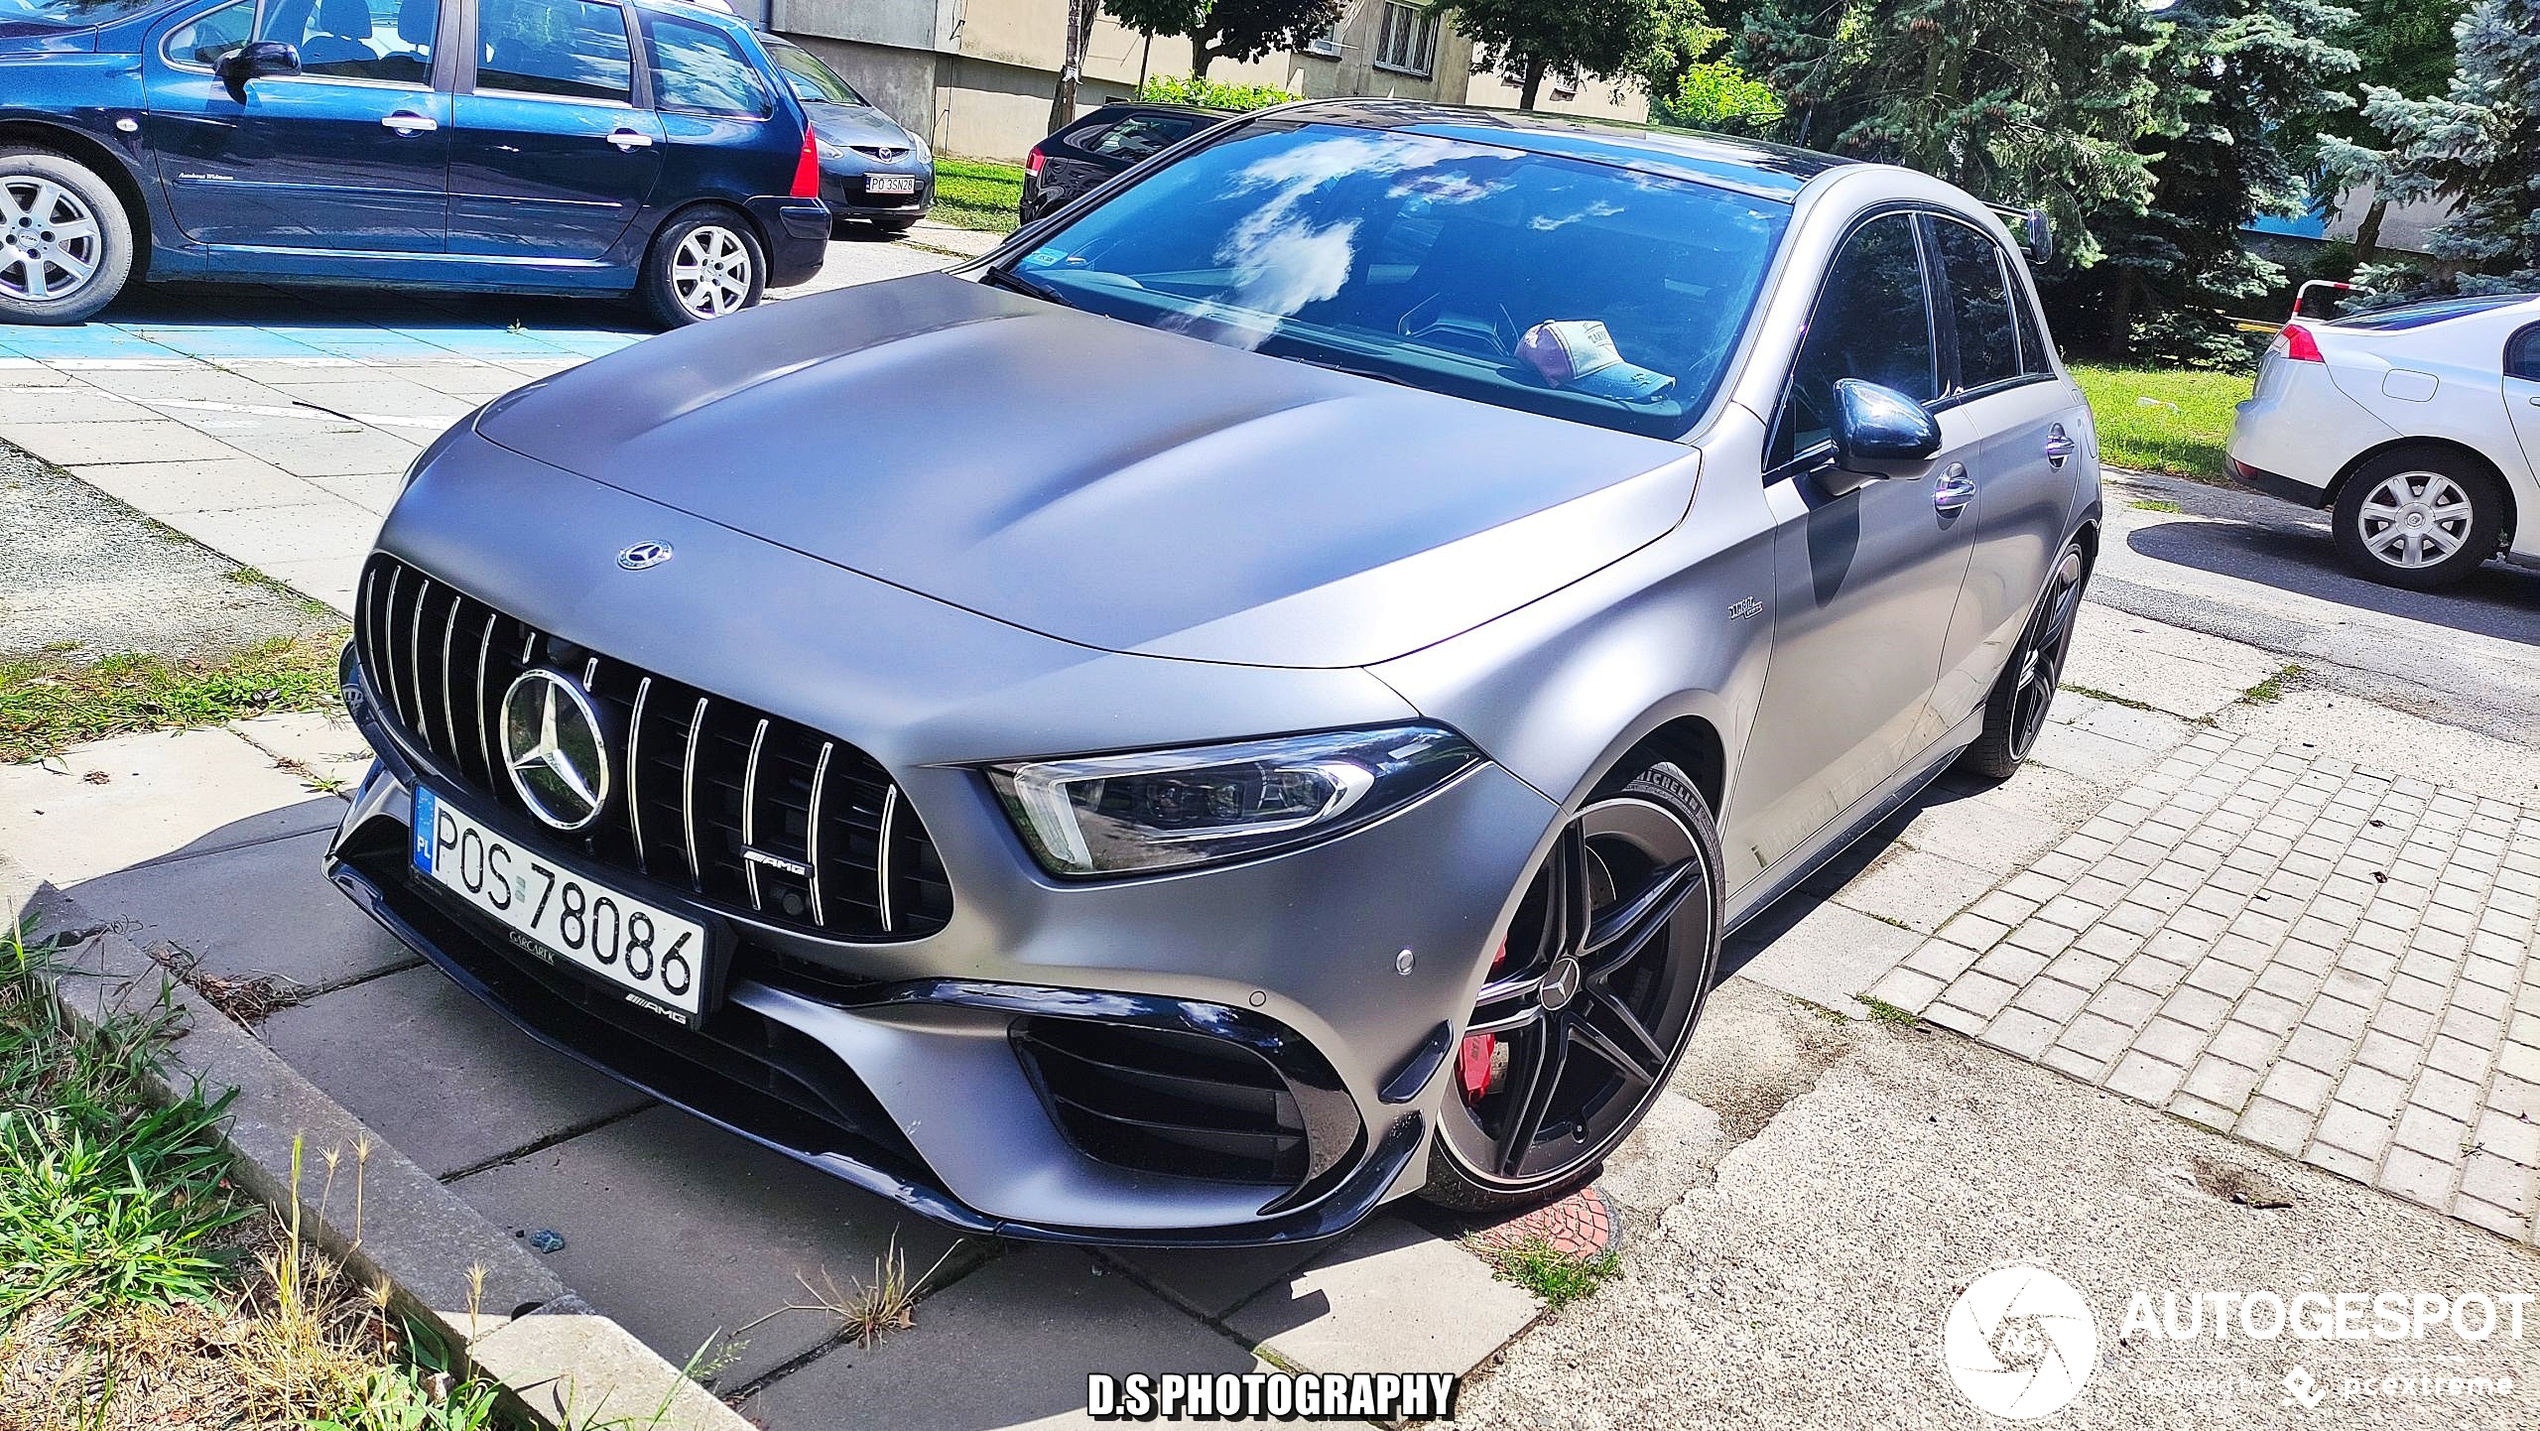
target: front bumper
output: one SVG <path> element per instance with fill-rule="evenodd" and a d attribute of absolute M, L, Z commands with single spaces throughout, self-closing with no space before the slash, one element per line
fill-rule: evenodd
<path fill-rule="evenodd" d="M 931 167 L 921 170 L 885 170 L 869 164 L 852 164 L 824 159 L 821 185 L 822 197 L 834 216 L 845 219 L 880 220 L 916 219 L 928 213 L 934 200 L 935 180 Z M 917 180 L 914 194 L 870 194 L 865 180 L 874 173 L 905 173 Z"/>
<path fill-rule="evenodd" d="M 769 267 L 768 287 L 788 287 L 808 281 L 819 272 L 825 261 L 831 226 L 829 210 L 822 201 L 781 197 L 759 197 L 748 200 L 747 207 L 767 240 Z"/>
<path fill-rule="evenodd" d="M 956 901 L 940 932 L 888 944 L 813 937 L 571 854 L 542 829 L 488 801 L 387 714 L 356 659 L 347 656 L 347 703 L 379 757 L 329 850 L 328 876 L 374 918 L 536 1038 L 742 1135 L 955 1226 L 1016 1237 L 1157 1245 L 1248 1245 L 1332 1236 L 1416 1182 L 1445 1081 L 1435 1077 L 1553 806 L 1498 766 L 1480 766 L 1404 812 L 1333 841 L 1264 860 L 1157 878 L 1065 886 L 1039 876 L 974 769 L 890 763 L 939 849 Z M 725 1001 L 690 1029 L 626 1006 L 609 985 L 516 953 L 495 925 L 411 870 L 408 823 L 415 785 L 426 783 L 520 844 L 630 893 L 739 934 Z M 1050 1028 L 1210 1040 L 1276 1071 L 1278 1084 L 1243 1096 L 1284 1095 L 1312 1155 L 1292 1180 L 1187 1176 L 1181 1164 L 1094 1145 L 1050 1078 Z M 909 597 L 830 569 L 820 572 L 847 628 L 908 631 L 917 624 Z M 1112 1112 L 1173 1122 L 1171 1098 Z M 1163 662 L 1179 680 L 1205 680 L 1208 668 Z M 680 535 L 684 552 L 706 553 L 703 532 Z M 857 612 L 859 592 L 891 607 Z"/>

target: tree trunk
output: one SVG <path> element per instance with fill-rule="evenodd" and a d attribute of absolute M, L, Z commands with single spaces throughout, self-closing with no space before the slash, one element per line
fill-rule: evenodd
<path fill-rule="evenodd" d="M 1529 57 L 1523 63 L 1521 87 L 1521 110 L 1531 111 L 1535 109 L 1540 85 L 1545 72 L 1545 62 L 1538 58 Z"/>
<path fill-rule="evenodd" d="M 2388 204 L 2387 198 L 2376 196 L 2359 224 L 2353 247 L 2355 265 L 2359 268 L 2374 261 L 2377 254 L 2380 233 Z"/>
<path fill-rule="evenodd" d="M 1192 59 L 1192 78 L 1197 79 L 1205 79 L 1210 64 L 1216 56 L 1203 36 L 1195 35 L 1191 37 Z"/>
<path fill-rule="evenodd" d="M 1067 0 L 1067 24 L 1062 65 L 1046 132 L 1053 134 L 1073 121 L 1095 0 Z"/>
<path fill-rule="evenodd" d="M 2106 357 L 2112 362 L 2122 362 L 2129 354 L 2131 342 L 2131 318 L 2136 280 L 2130 271 L 2120 270 L 2116 275 L 2114 289 L 2109 299 L 2107 314 L 2108 324 L 2104 339 Z"/>

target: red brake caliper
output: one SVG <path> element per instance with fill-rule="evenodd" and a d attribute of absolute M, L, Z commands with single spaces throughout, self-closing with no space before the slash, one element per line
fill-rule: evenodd
<path fill-rule="evenodd" d="M 1466 1101 L 1474 1104 L 1494 1091 L 1504 1073 L 1505 1059 L 1495 1033 L 1469 1034 L 1460 1045 L 1457 1061 L 1458 1084 Z M 1493 958 L 1487 978 L 1496 975 L 1507 959 L 1507 949 L 1504 941 Z"/>

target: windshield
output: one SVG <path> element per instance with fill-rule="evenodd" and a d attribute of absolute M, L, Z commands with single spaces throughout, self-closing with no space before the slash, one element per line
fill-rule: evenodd
<path fill-rule="evenodd" d="M 1057 300 L 1132 322 L 1473 399 L 1651 436 L 1678 437 L 1701 415 L 1722 380 L 1789 212 L 1787 204 L 1607 165 L 1406 132 L 1260 121 L 1173 164 L 1071 223 L 1013 263 L 1015 275 Z"/>
<path fill-rule="evenodd" d="M 808 50 L 762 35 L 762 40 L 770 56 L 785 76 L 798 99 L 807 102 L 826 102 L 854 105 L 867 104 L 862 96 Z M 1 5 L 11 0 L 0 0 Z"/>
<path fill-rule="evenodd" d="M 78 29 L 109 24 L 153 11 L 166 4 L 168 0 L 0 0 L 0 27 L 30 24 L 47 28 Z"/>

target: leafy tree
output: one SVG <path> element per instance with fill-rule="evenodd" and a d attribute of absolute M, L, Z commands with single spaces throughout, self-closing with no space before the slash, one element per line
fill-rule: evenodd
<path fill-rule="evenodd" d="M 2450 285 L 2468 293 L 2540 288 L 2540 0 L 2476 0 L 2455 27 L 2457 67 L 2444 96 L 2412 99 L 2385 85 L 2368 88 L 2363 117 L 2387 140 L 2385 149 L 2331 143 L 2332 163 L 2342 176 L 2375 178 L 2392 202 L 2431 198 L 2450 201 L 2456 210 L 2432 235 L 2428 247 L 2434 257 L 2459 269 Z M 2365 281 L 2383 287 L 2400 277 L 2389 270 L 2365 270 Z"/>
<path fill-rule="evenodd" d="M 2146 134 L 2176 127 L 2175 107 L 2154 75 L 2172 27 L 2132 0 L 1757 0 L 1745 15 L 1736 55 L 1740 67 L 1779 94 L 1785 108 L 1775 136 L 1815 148 L 1918 167 L 1994 202 L 2042 205 L 2057 225 L 2061 250 L 2085 267 L 2104 252 L 2099 231 L 2148 211 L 2154 194 L 2150 158 L 2136 144 Z"/>
<path fill-rule="evenodd" d="M 2322 0 L 2181 0 L 2161 14 L 2173 31 L 2154 72 L 2173 109 L 2171 120 L 2136 141 L 2155 183 L 2148 210 L 2093 216 L 2104 238 L 2105 262 L 2061 277 L 2049 288 L 2062 328 L 2096 337 L 2110 356 L 2123 358 L 2139 347 L 2199 366 L 2236 366 L 2248 360 L 2248 344 L 2226 316 L 2284 284 L 2281 267 L 2242 247 L 2239 230 L 2261 214 L 2292 216 L 2310 207 L 2320 126 L 2353 106 L 2340 88 L 2357 67 L 2356 55 L 2324 37 L 2342 33 L 2349 13 Z"/>
<path fill-rule="evenodd" d="M 1149 77 L 1140 87 L 1136 98 L 1149 103 L 1189 105 L 1238 112 L 1248 111 L 1292 102 L 1300 96 L 1275 86 L 1236 84 L 1175 75 L 1156 74 Z"/>
<path fill-rule="evenodd" d="M 1700 0 L 1441 0 L 1440 11 L 1477 46 L 1478 68 L 1494 70 L 1521 89 L 1520 108 L 1533 110 L 1547 74 L 1574 84 L 1589 76 L 1605 79 L 1644 78 L 1695 41 L 1705 50 L 1717 42 L 1717 32 L 1704 27 Z M 1679 74 L 1695 55 L 1688 55 L 1666 74 Z"/>
<path fill-rule="evenodd" d="M 2455 68 L 2454 32 L 2467 0 L 2351 0 L 2353 17 L 2334 37 L 2339 46 L 2352 50 L 2360 62 L 2354 78 L 2362 87 L 2383 86 L 2412 99 L 2442 94 Z M 2372 262 L 2390 199 L 2377 191 L 2359 222 L 2354 248 L 2356 262 Z M 2375 143 L 2377 135 L 2359 105 L 2327 120 L 2326 133 L 2360 146 Z M 2323 167 L 2318 201 L 2333 208 L 2345 187 L 2344 176 L 2333 167 Z"/>
<path fill-rule="evenodd" d="M 1186 36 L 1191 44 L 1193 77 L 1204 79 L 1212 62 L 1221 57 L 1247 62 L 1277 50 L 1301 48 L 1316 35 L 1325 32 L 1342 16 L 1343 0 L 1101 0 L 1102 8 L 1125 26 L 1148 34 Z"/>
<path fill-rule="evenodd" d="M 1737 134 L 1760 133 L 1773 127 L 1782 117 L 1783 106 L 1770 87 L 1750 77 L 1731 61 L 1715 60 L 1692 63 L 1674 77 L 1672 84 L 1663 89 L 1653 86 L 1651 94 L 1652 117 L 1669 125 Z"/>

